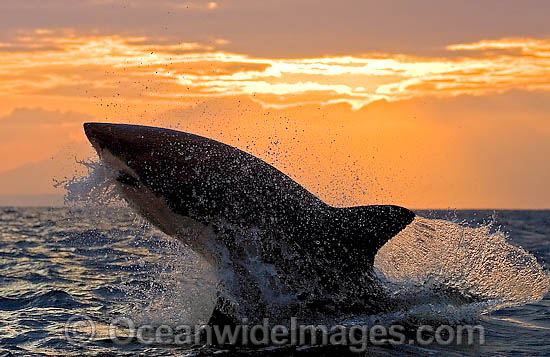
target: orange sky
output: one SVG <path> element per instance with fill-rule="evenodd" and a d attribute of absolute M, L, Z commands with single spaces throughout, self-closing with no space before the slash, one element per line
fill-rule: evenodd
<path fill-rule="evenodd" d="M 550 164 L 550 35 L 535 29 L 539 10 L 532 4 L 531 22 L 523 21 L 506 30 L 492 19 L 483 24 L 479 12 L 469 17 L 457 10 L 454 22 L 467 21 L 483 35 L 476 37 L 464 26 L 462 32 L 438 20 L 451 9 L 435 7 L 433 12 L 423 14 L 425 21 L 440 26 L 438 37 L 421 26 L 408 28 L 402 18 L 391 18 L 395 26 L 384 31 L 385 41 L 376 41 L 377 28 L 365 26 L 350 34 L 345 23 L 358 21 L 351 12 L 339 13 L 330 8 L 310 10 L 298 6 L 304 17 L 293 20 L 296 31 L 305 23 L 311 23 L 295 36 L 302 38 L 303 48 L 298 47 L 285 29 L 268 21 L 246 37 L 244 23 L 265 15 L 282 16 L 276 9 L 248 1 L 226 2 L 190 2 L 160 1 L 155 8 L 142 1 L 86 1 L 76 6 L 53 0 L 48 6 L 38 3 L 32 8 L 9 1 L 0 6 L 0 76 L 0 204 L 47 204 L 58 201 L 62 192 L 53 188 L 52 179 L 75 175 L 75 158 L 89 157 L 92 153 L 80 127 L 85 120 L 152 124 L 185 130 L 230 143 L 271 162 L 328 202 L 337 205 L 392 203 L 414 208 L 550 208 Z M 109 23 L 102 17 L 84 16 L 79 26 L 74 17 L 58 16 L 57 22 L 47 23 L 33 12 L 41 5 L 43 14 L 56 9 L 73 15 L 125 13 L 142 17 L 143 23 L 129 23 L 127 18 Z M 496 17 L 508 18 L 514 11 L 505 0 Z M 324 35 L 326 18 L 340 40 Z M 351 0 L 348 6 L 366 7 Z M 203 23 L 216 20 L 209 29 Z"/>

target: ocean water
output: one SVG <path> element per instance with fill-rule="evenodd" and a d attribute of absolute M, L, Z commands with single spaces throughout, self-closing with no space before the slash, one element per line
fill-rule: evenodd
<path fill-rule="evenodd" d="M 183 245 L 162 234 L 137 217 L 125 206 L 105 206 L 91 202 L 87 205 L 64 208 L 0 208 L 0 356 L 21 355 L 211 355 L 340 355 L 348 350 L 319 347 L 222 348 L 209 346 L 144 345 L 133 341 L 122 347 L 108 339 L 108 323 L 118 317 L 128 317 L 142 323 L 204 323 L 212 309 L 215 290 L 209 267 Z M 541 356 L 550 354 L 550 299 L 547 273 L 550 269 L 550 211 L 420 211 L 412 227 L 390 241 L 377 255 L 376 270 L 404 307 L 398 314 L 375 317 L 379 320 L 401 321 L 410 325 L 426 323 L 482 325 L 486 341 L 469 346 L 411 345 L 369 346 L 366 353 L 380 355 L 512 355 Z M 92 338 L 86 341 L 74 340 L 73 327 L 81 328 L 79 339 L 89 330 L 86 324 L 74 324 L 75 315 L 82 322 L 93 323 L 95 331 Z"/>

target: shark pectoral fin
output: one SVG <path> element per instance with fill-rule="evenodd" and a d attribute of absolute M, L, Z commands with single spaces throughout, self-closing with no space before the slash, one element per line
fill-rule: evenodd
<path fill-rule="evenodd" d="M 208 322 L 207 325 L 212 326 L 218 326 L 222 327 L 225 326 L 229 326 L 233 327 L 236 326 L 238 321 L 236 319 L 233 315 L 233 310 L 231 302 L 222 296 L 218 294 L 216 305 Z"/>

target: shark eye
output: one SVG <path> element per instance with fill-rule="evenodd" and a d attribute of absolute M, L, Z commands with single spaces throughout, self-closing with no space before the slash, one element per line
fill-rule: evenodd
<path fill-rule="evenodd" d="M 130 186 L 136 189 L 140 187 L 140 184 L 138 179 L 126 172 L 121 171 L 119 175 L 116 180 L 122 184 Z"/>

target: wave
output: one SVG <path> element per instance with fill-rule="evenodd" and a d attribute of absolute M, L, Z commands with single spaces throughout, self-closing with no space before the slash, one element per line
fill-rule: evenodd
<path fill-rule="evenodd" d="M 0 297 L 0 311 L 12 311 L 33 308 L 60 308 L 69 309 L 84 306 L 84 304 L 80 303 L 69 294 L 67 292 L 59 290 L 53 290 L 40 293 L 36 293 L 31 296 L 15 298 L 4 297 Z"/>

